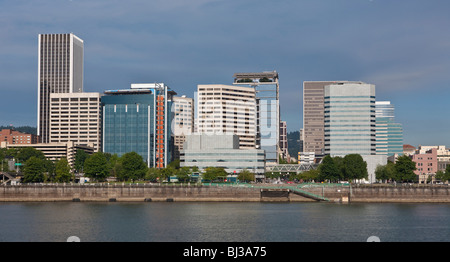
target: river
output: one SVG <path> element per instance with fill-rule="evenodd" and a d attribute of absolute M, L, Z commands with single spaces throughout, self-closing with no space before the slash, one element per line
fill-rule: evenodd
<path fill-rule="evenodd" d="M 383 242 L 450 242 L 450 204 L 440 204 L 422 203 L 418 204 L 394 203 L 357 203 L 345 204 L 314 202 L 310 203 L 282 203 L 190 202 L 146 202 L 142 203 L 102 202 L 6 202 L 0 204 L 0 242 L 65 242 L 71 236 L 75 236 L 83 242 L 240 242 L 366 242 L 369 237 L 376 236 Z"/>

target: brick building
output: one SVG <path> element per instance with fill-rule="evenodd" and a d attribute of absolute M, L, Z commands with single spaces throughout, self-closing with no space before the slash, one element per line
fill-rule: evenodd
<path fill-rule="evenodd" d="M 39 142 L 39 138 L 37 135 L 24 133 L 10 129 L 2 129 L 0 132 L 0 141 L 2 142 L 6 142 L 9 144 L 35 144 Z"/>

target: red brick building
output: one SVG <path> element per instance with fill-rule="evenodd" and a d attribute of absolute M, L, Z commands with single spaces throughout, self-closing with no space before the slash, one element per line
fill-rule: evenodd
<path fill-rule="evenodd" d="M 4 129 L 0 131 L 0 142 L 6 142 L 9 144 L 35 144 L 39 142 L 38 136 L 37 135 L 24 133 L 10 129 Z"/>

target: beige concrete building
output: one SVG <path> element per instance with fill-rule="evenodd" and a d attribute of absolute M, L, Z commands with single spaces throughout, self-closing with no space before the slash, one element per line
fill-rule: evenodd
<path fill-rule="evenodd" d="M 242 149 L 254 149 L 256 145 L 256 108 L 255 89 L 250 87 L 246 87 L 234 85 L 222 85 L 198 85 L 197 102 L 197 119 L 198 133 L 205 134 L 231 133 L 236 134 L 239 138 L 239 147 Z"/>
<path fill-rule="evenodd" d="M 326 85 L 337 83 L 336 81 L 305 81 L 303 84 L 303 152 L 313 152 L 317 156 L 323 156 L 325 147 L 324 138 L 325 133 L 324 128 L 324 89 Z M 338 81 L 342 83 L 348 81 Z"/>
<path fill-rule="evenodd" d="M 174 159 L 180 159 L 180 152 L 183 148 L 186 136 L 194 132 L 194 102 L 193 98 L 189 98 L 185 96 L 178 97 L 174 96 L 172 100 L 173 102 L 172 107 L 172 111 L 174 114 L 174 118 L 172 122 L 172 131 L 174 134 Z"/>
<path fill-rule="evenodd" d="M 62 143 L 73 142 L 78 145 L 93 145 L 95 152 L 98 152 L 101 148 L 101 130 L 102 130 L 100 93 L 84 93 L 67 93 L 51 94 L 50 97 L 51 104 L 50 111 L 50 143 Z"/>

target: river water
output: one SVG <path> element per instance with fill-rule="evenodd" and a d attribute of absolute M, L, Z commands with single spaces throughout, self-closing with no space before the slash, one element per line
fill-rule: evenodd
<path fill-rule="evenodd" d="M 89 202 L 67 202 L 0 203 L 0 241 L 15 242 L 65 242 L 71 236 L 76 236 L 83 242 L 265 242 L 366 242 L 369 237 L 376 236 L 383 242 L 431 242 L 450 241 L 450 204 L 360 203 L 343 204 L 314 202 L 302 203 L 243 203 L 227 202 L 223 203 L 199 202 L 192 203 L 180 202 L 105 203 Z"/>

